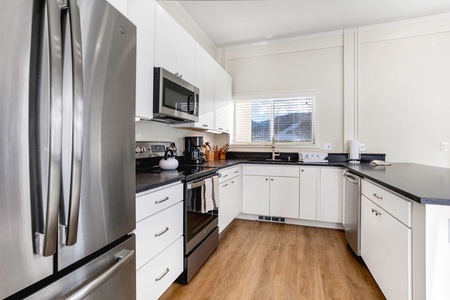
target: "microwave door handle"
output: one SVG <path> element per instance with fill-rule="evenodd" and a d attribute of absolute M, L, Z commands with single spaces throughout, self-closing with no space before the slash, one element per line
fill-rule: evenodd
<path fill-rule="evenodd" d="M 42 232 L 35 232 L 35 252 L 44 256 L 51 256 L 56 252 L 58 231 L 58 221 L 59 205 L 61 186 L 62 140 L 62 96 L 62 48 L 60 20 L 60 10 L 58 1 L 46 1 L 47 9 L 48 35 L 49 57 L 50 102 L 49 160 L 48 167 L 48 189 L 45 220 Z M 42 206 L 45 205 L 41 194 L 40 199 Z"/>
<path fill-rule="evenodd" d="M 69 210 L 67 224 L 67 236 L 65 244 L 69 246 L 75 244 L 77 240 L 78 229 L 79 213 L 81 194 L 82 151 L 83 143 L 83 102 L 84 104 L 83 71 L 82 42 L 81 31 L 80 10 L 78 5 L 78 1 L 70 1 L 69 4 L 72 62 L 73 98 L 72 135 L 71 164 L 71 173 Z"/>

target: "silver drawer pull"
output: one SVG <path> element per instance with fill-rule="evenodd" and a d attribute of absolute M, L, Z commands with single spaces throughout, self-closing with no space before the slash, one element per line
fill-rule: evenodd
<path fill-rule="evenodd" d="M 158 237 L 162 235 L 168 231 L 169 229 L 167 226 L 165 229 L 160 232 L 156 234 L 155 233 L 155 237 Z"/>
<path fill-rule="evenodd" d="M 227 175 L 229 174 L 227 174 L 223 175 L 224 178 L 229 176 Z"/>
<path fill-rule="evenodd" d="M 160 276 L 155 279 L 155 281 L 159 281 L 166 275 L 167 275 L 170 270 L 171 269 L 167 268 L 166 269 Z"/>
<path fill-rule="evenodd" d="M 233 172 L 235 173 L 235 174 L 240 172 L 238 170 Z"/>
<path fill-rule="evenodd" d="M 168 200 L 169 200 L 169 197 L 166 197 L 163 199 L 155 201 L 155 204 L 159 204 Z"/>
<path fill-rule="evenodd" d="M 228 186 L 228 184 L 224 184 L 224 185 L 221 186 L 224 187 Z"/>
<path fill-rule="evenodd" d="M 375 213 L 376 216 L 378 216 L 382 214 L 376 210 L 372 208 L 372 213 Z"/>
<path fill-rule="evenodd" d="M 383 197 L 378 195 L 375 193 L 373 193 L 373 196 L 378 199 L 381 200 L 383 199 Z"/>

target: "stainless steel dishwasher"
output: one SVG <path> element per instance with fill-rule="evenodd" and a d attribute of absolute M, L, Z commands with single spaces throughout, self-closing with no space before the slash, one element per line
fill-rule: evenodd
<path fill-rule="evenodd" d="M 352 174 L 345 170 L 343 174 L 345 181 L 344 179 L 345 202 L 345 233 L 347 241 L 350 246 L 356 255 L 360 256 L 360 238 L 361 222 L 360 217 L 361 213 L 360 204 L 360 184 L 361 180 L 359 176 Z"/>

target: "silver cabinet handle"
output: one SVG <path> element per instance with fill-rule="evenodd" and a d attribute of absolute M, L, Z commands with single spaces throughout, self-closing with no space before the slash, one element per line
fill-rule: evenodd
<path fill-rule="evenodd" d="M 382 214 L 376 210 L 372 208 L 372 213 L 375 213 L 376 216 L 378 216 Z"/>
<path fill-rule="evenodd" d="M 163 199 L 155 201 L 155 204 L 159 204 L 168 200 L 169 200 L 169 197 L 166 197 Z"/>
<path fill-rule="evenodd" d="M 268 178 L 265 178 L 266 181 L 268 181 Z"/>
<path fill-rule="evenodd" d="M 160 276 L 155 279 L 155 281 L 159 281 L 165 276 L 169 273 L 170 269 L 168 268 L 166 268 L 166 269 Z"/>
<path fill-rule="evenodd" d="M 208 127 L 208 124 L 204 124 L 201 126 L 205 127 Z"/>
<path fill-rule="evenodd" d="M 158 237 L 162 235 L 167 232 L 168 232 L 169 228 L 167 226 L 165 229 L 160 232 L 155 234 L 155 237 Z"/>
<path fill-rule="evenodd" d="M 224 187 L 228 186 L 228 184 L 224 184 L 224 185 L 221 186 Z"/>
<path fill-rule="evenodd" d="M 223 175 L 223 178 L 228 177 L 228 174 L 224 174 L 226 175 Z"/>
<path fill-rule="evenodd" d="M 381 200 L 383 200 L 383 197 L 378 195 L 379 194 L 373 193 L 373 196 L 378 199 Z"/>
<path fill-rule="evenodd" d="M 132 260 L 135 255 L 135 250 L 126 250 L 116 257 L 116 263 L 104 272 L 98 276 L 88 281 L 83 287 L 73 294 L 64 299 L 76 300 L 80 299 L 84 299 L 90 294 L 104 283 L 116 273 L 120 270 L 120 268 L 127 264 L 131 260 Z"/>
<path fill-rule="evenodd" d="M 272 179 L 271 177 L 271 181 L 274 181 L 273 177 Z"/>
<path fill-rule="evenodd" d="M 81 32 L 80 9 L 78 5 L 78 1 L 69 1 L 70 25 L 71 29 L 72 65 L 73 94 L 72 141 L 72 168 L 69 212 L 67 228 L 67 236 L 66 245 L 74 245 L 77 241 L 81 188 L 81 181 L 83 146 L 83 108 L 84 98 L 83 75 L 82 40 Z"/>
<path fill-rule="evenodd" d="M 239 173 L 238 169 L 237 171 L 234 171 L 234 174 Z"/>

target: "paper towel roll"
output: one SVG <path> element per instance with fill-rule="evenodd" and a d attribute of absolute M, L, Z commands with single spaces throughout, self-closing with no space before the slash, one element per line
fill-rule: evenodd
<path fill-rule="evenodd" d="M 352 160 L 359 160 L 360 158 L 360 144 L 358 140 L 353 140 L 349 141 L 349 159 Z"/>

